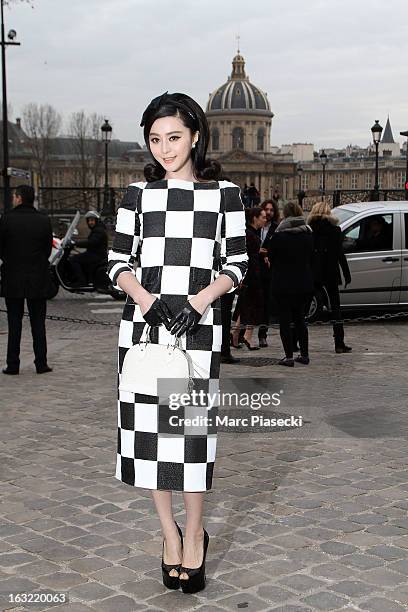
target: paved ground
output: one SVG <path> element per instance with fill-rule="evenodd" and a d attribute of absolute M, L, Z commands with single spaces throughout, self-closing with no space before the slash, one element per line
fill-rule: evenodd
<path fill-rule="evenodd" d="M 208 561 L 208 584 L 204 593 L 192 596 L 167 591 L 160 582 L 161 539 L 148 492 L 123 485 L 113 477 L 116 448 L 116 406 L 115 401 L 116 327 L 49 321 L 49 362 L 55 369 L 53 374 L 38 376 L 34 373 L 27 326 L 24 332 L 21 376 L 0 378 L 0 467 L 2 480 L 0 506 L 0 609 L 27 609 L 83 611 L 184 610 L 274 610 L 279 612 L 345 610 L 395 612 L 408 609 L 408 555 L 407 388 L 406 384 L 408 327 L 404 321 L 349 326 L 346 339 L 354 348 L 352 355 L 334 355 L 328 327 L 311 328 L 311 364 L 290 370 L 273 364 L 282 353 L 275 330 L 269 348 L 255 353 L 235 351 L 243 360 L 239 366 L 223 366 L 222 377 L 276 378 L 276 384 L 284 388 L 286 398 L 278 412 L 303 414 L 303 428 L 273 433 L 220 433 L 213 491 L 207 494 L 205 522 L 211 537 Z M 70 316 L 115 321 L 120 317 L 121 304 L 96 296 L 77 298 L 62 295 L 50 304 L 49 311 Z M 9 601 L 8 593 L 65 593 L 71 602 L 65 605 L 33 604 L 23 606 Z M 5 352 L 5 314 L 0 312 L 0 351 Z M 184 524 L 181 494 L 175 494 L 175 504 L 180 523 Z"/>

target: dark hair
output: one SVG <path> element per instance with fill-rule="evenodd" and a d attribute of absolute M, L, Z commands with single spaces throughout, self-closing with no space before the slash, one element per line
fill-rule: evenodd
<path fill-rule="evenodd" d="M 263 209 L 260 207 L 256 206 L 254 207 L 246 208 L 245 211 L 246 225 L 251 225 L 254 219 L 255 218 L 259 217 L 261 214 Z"/>
<path fill-rule="evenodd" d="M 151 154 L 149 138 L 151 128 L 156 119 L 171 116 L 178 116 L 186 127 L 194 133 L 198 131 L 199 135 L 196 145 L 191 151 L 191 156 L 193 164 L 193 173 L 195 178 L 205 180 L 220 180 L 222 173 L 222 168 L 218 161 L 206 159 L 206 155 L 210 135 L 208 123 L 204 112 L 200 105 L 187 95 L 182 93 L 165 93 L 153 99 L 145 110 L 140 124 L 144 129 L 144 137 L 147 148 Z M 164 178 L 166 170 L 152 155 L 154 161 L 144 166 L 144 173 L 146 180 L 150 182 Z"/>
<path fill-rule="evenodd" d="M 285 218 L 290 217 L 294 217 L 303 216 L 303 211 L 299 204 L 297 202 L 289 201 L 284 205 L 283 210 L 283 215 Z"/>
<path fill-rule="evenodd" d="M 261 207 L 264 211 L 268 204 L 271 204 L 273 208 L 274 213 L 273 215 L 273 219 L 274 221 L 278 221 L 280 217 L 280 211 L 278 203 L 275 200 L 271 199 L 266 199 L 268 200 L 264 200 L 261 204 Z"/>
<path fill-rule="evenodd" d="M 32 186 L 23 184 L 21 185 L 20 185 L 15 188 L 15 192 L 16 196 L 20 196 L 22 200 L 22 203 L 25 204 L 32 205 L 34 202 L 35 196 L 35 192 Z"/>

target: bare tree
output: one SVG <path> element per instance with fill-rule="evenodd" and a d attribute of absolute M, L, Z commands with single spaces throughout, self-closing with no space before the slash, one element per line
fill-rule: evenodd
<path fill-rule="evenodd" d="M 68 130 L 71 137 L 74 141 L 74 146 L 80 165 L 79 176 L 80 174 L 80 187 L 97 187 L 100 174 L 101 160 L 100 125 L 101 127 L 104 118 L 96 113 L 88 115 L 82 110 L 71 114 Z"/>
<path fill-rule="evenodd" d="M 39 105 L 35 103 L 30 103 L 23 108 L 23 125 L 25 131 L 29 137 L 35 170 L 39 173 L 40 187 L 52 186 L 52 174 L 50 166 L 51 144 L 51 140 L 57 137 L 60 131 L 62 120 L 61 115 L 50 105 Z"/>
<path fill-rule="evenodd" d="M 99 181 L 102 171 L 102 165 L 103 155 L 101 137 L 101 127 L 104 122 L 104 116 L 93 112 L 90 116 L 92 147 L 92 160 L 91 171 L 92 183 L 94 187 L 99 186 Z"/>

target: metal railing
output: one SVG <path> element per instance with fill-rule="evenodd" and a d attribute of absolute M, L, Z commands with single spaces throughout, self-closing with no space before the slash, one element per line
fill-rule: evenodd
<path fill-rule="evenodd" d="M 46 187 L 39 188 L 38 197 L 39 209 L 44 210 L 49 216 L 74 214 L 78 209 L 82 215 L 89 210 L 95 210 L 101 213 L 107 213 L 111 216 L 115 214 L 120 203 L 126 188 L 110 188 L 106 192 L 104 187 L 89 187 L 85 188 L 77 187 Z"/>
<path fill-rule="evenodd" d="M 339 190 L 327 191 L 323 197 L 321 190 L 308 190 L 303 200 L 303 210 L 310 211 L 315 202 L 326 201 L 333 207 L 354 202 L 387 201 L 401 201 L 406 200 L 407 196 L 405 189 L 379 189 L 378 194 L 372 189 L 354 189 L 350 190 Z"/>

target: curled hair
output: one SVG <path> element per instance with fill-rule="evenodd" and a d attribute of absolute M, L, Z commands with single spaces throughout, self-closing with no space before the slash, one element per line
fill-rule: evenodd
<path fill-rule="evenodd" d="M 153 99 L 145 110 L 140 124 L 144 129 L 144 140 L 153 160 L 144 167 L 144 173 L 146 180 L 150 182 L 164 178 L 166 170 L 154 157 L 151 152 L 149 137 L 152 125 L 157 119 L 170 116 L 176 116 L 194 133 L 198 131 L 199 135 L 195 147 L 191 149 L 191 156 L 193 167 L 193 174 L 196 179 L 203 180 L 218 180 L 222 178 L 222 166 L 215 160 L 206 159 L 206 155 L 210 136 L 208 123 L 204 112 L 200 105 L 187 95 L 182 93 L 165 93 Z"/>
<path fill-rule="evenodd" d="M 317 220 L 324 218 L 329 219 L 333 222 L 338 223 L 338 219 L 332 215 L 332 211 L 328 202 L 322 201 L 314 204 L 308 216 L 307 221 L 308 224 L 312 223 Z"/>
<path fill-rule="evenodd" d="M 264 211 L 268 204 L 271 204 L 274 212 L 272 217 L 273 221 L 278 222 L 280 221 L 280 211 L 279 206 L 276 200 L 270 199 L 266 199 L 261 203 L 261 207 Z"/>

